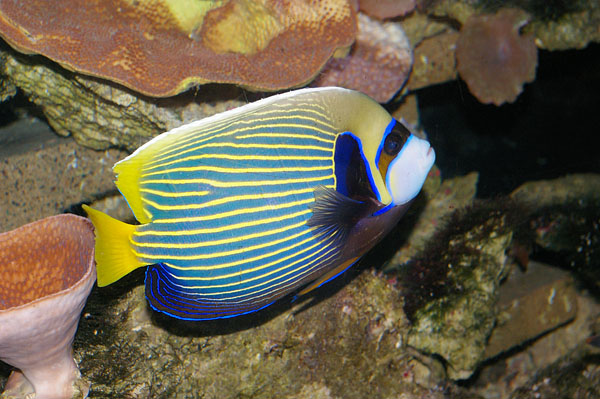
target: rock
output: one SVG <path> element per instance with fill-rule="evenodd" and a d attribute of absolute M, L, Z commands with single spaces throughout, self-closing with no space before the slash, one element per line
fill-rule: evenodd
<path fill-rule="evenodd" d="M 536 44 L 541 48 L 551 50 L 582 49 L 592 42 L 600 42 L 600 30 L 597 28 L 600 22 L 600 8 L 595 0 L 572 2 L 572 9 L 564 14 L 559 16 L 554 20 L 539 20 L 532 23 L 531 30 L 534 34 L 536 38 Z"/>
<path fill-rule="evenodd" d="M 342 284 L 330 283 L 319 290 L 309 303 L 302 298 L 291 306 L 286 300 L 250 316 L 194 324 L 166 318 L 149 310 L 144 297 L 144 287 L 139 285 L 140 273 L 109 287 L 96 290 L 88 302 L 75 344 L 76 358 L 83 373 L 92 381 L 90 396 L 192 397 L 217 398 L 243 397 L 264 398 L 283 397 L 366 398 L 396 398 L 400 392 L 403 398 L 446 398 L 443 392 L 420 387 L 413 382 L 414 376 L 409 358 L 404 351 L 403 333 L 407 325 L 398 291 L 378 274 L 365 272 L 331 296 L 326 296 Z"/>
<path fill-rule="evenodd" d="M 568 355 L 542 370 L 526 384 L 518 389 L 510 395 L 510 399 L 535 399 L 539 398 L 550 399 L 568 398 L 589 399 L 594 399 L 600 397 L 600 366 L 598 363 L 598 356 L 591 355 L 587 349 L 578 348 Z"/>
<path fill-rule="evenodd" d="M 593 332 L 592 325 L 600 310 L 600 306 L 594 298 L 584 292 L 577 292 L 576 298 L 577 304 L 577 314 L 574 320 L 557 328 L 549 333 L 543 335 L 516 350 L 507 352 L 490 361 L 481 369 L 477 380 L 473 382 L 474 391 L 487 398 L 508 398 L 514 390 L 522 386 L 527 386 L 529 380 L 532 380 L 538 371 L 543 370 L 564 357 L 571 355 Z"/>
<path fill-rule="evenodd" d="M 114 149 L 99 152 L 79 146 L 74 140 L 56 136 L 45 124 L 35 120 L 21 120 L 3 130 L 2 159 L 0 163 L 0 207 L 2 214 L 0 231 L 7 231 L 30 222 L 63 212 L 75 204 L 92 201 L 99 193 L 114 191 L 112 165 L 125 156 L 125 152 Z"/>
<path fill-rule="evenodd" d="M 431 239 L 437 230 L 443 226 L 443 220 L 456 210 L 461 209 L 471 204 L 475 194 L 478 175 L 475 171 L 464 176 L 448 179 L 442 182 L 439 169 L 433 168 L 423 188 L 421 196 L 427 199 L 422 204 L 418 219 L 414 224 L 407 221 L 405 223 L 411 226 L 411 230 L 403 246 L 394 255 L 385 270 L 391 270 L 399 268 L 423 249 L 427 241 Z M 404 220 L 411 217 L 409 211 L 409 215 L 405 216 Z M 412 207 L 419 208 L 419 202 Z"/>
<path fill-rule="evenodd" d="M 498 305 L 498 313 L 495 326 L 489 338 L 484 357 L 490 358 L 533 339 L 573 319 L 577 311 L 577 302 L 573 279 L 567 272 L 536 262 L 530 262 L 525 273 L 515 270 L 506 282 L 502 284 L 499 291 Z"/>
<path fill-rule="evenodd" d="M 511 193 L 511 197 L 526 204 L 535 205 L 536 208 L 546 207 L 569 202 L 575 202 L 591 193 L 600 193 L 600 175 L 596 174 L 574 174 L 551 180 L 542 180 L 530 182 L 524 184 Z"/>
<path fill-rule="evenodd" d="M 229 86 L 203 86 L 199 95 L 191 92 L 165 99 L 153 99 L 137 95 L 114 84 L 102 83 L 96 79 L 74 74 L 40 57 L 27 57 L 10 50 L 0 50 L 0 75 L 4 75 L 8 82 L 17 87 L 41 109 L 55 132 L 65 136 L 72 135 L 79 144 L 96 149 L 103 149 L 118 146 L 132 151 L 156 135 L 185 123 L 245 104 L 245 101 L 236 98 L 242 94 L 242 90 Z"/>
<path fill-rule="evenodd" d="M 422 251 L 403 267 L 399 278 L 405 300 L 405 310 L 412 323 L 407 339 L 409 345 L 427 354 L 441 356 L 446 362 L 448 376 L 452 379 L 465 379 L 471 376 L 484 358 L 486 343 L 495 323 L 499 283 L 508 273 L 506 250 L 512 243 L 513 227 L 508 214 L 495 208 L 494 204 L 474 204 L 456 213 L 445 224 L 428 242 Z"/>
<path fill-rule="evenodd" d="M 600 270 L 598 266 L 600 258 L 600 175 L 590 174 L 572 175 L 554 180 L 528 183 L 515 190 L 511 195 L 529 204 L 536 202 L 539 204 L 531 216 L 535 237 L 536 244 L 562 258 L 566 264 L 587 281 L 600 285 Z"/>

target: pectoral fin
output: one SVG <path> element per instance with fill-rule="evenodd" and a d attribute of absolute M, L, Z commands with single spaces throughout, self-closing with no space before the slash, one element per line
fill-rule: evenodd
<path fill-rule="evenodd" d="M 316 233 L 322 233 L 334 236 L 335 245 L 338 249 L 343 247 L 352 228 L 358 222 L 369 206 L 369 204 L 349 198 L 333 189 L 322 186 L 315 189 L 315 202 L 311 209 L 313 213 L 312 217 L 308 220 L 307 225 L 311 227 L 316 227 Z"/>
<path fill-rule="evenodd" d="M 350 198 L 331 188 L 320 186 L 315 189 L 315 202 L 311 209 L 313 213 L 312 217 L 308 220 L 307 225 L 311 227 L 316 227 L 316 232 L 333 236 L 335 246 L 339 249 L 343 248 L 352 229 L 360 220 L 371 215 L 385 206 L 374 199 L 366 199 L 362 201 Z"/>

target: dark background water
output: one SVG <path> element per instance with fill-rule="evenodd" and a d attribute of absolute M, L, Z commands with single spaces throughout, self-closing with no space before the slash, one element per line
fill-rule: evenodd
<path fill-rule="evenodd" d="M 480 104 L 469 92 L 464 82 L 456 81 L 422 90 L 418 93 L 419 106 L 422 123 L 437 154 L 436 162 L 445 178 L 464 174 L 474 170 L 480 173 L 478 196 L 486 198 L 510 192 L 525 181 L 554 178 L 570 173 L 594 172 L 600 174 L 600 45 L 594 44 L 583 50 L 555 51 L 540 51 L 536 81 L 527 85 L 515 103 L 499 107 Z"/>

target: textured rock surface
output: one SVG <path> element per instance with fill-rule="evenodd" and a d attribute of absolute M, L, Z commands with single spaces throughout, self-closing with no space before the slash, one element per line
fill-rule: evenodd
<path fill-rule="evenodd" d="M 85 310 L 87 316 L 82 322 L 76 344 L 78 361 L 82 372 L 92 379 L 91 396 L 190 397 L 219 398 L 242 397 L 265 398 L 283 397 L 366 398 L 444 398 L 443 392 L 421 388 L 413 382 L 414 375 L 404 348 L 403 332 L 407 328 L 397 291 L 381 277 L 366 271 L 332 296 L 321 297 L 341 286 L 334 284 L 318 292 L 311 306 L 303 299 L 291 306 L 285 301 L 253 316 L 205 323 L 188 324 L 150 314 L 144 299 L 142 286 L 132 287 L 126 283 L 96 291 Z"/>
<path fill-rule="evenodd" d="M 600 193 L 600 175 L 596 174 L 575 174 L 551 180 L 542 180 L 525 183 L 514 191 L 511 195 L 514 199 L 533 205 L 540 208 L 561 204 L 568 202 L 574 202 L 591 194 L 596 194 Z"/>
<path fill-rule="evenodd" d="M 458 33 L 454 31 L 449 31 L 423 40 L 415 49 L 414 58 L 413 71 L 407 83 L 408 90 L 415 90 L 432 85 L 445 82 L 456 79 L 455 60 L 455 48 L 458 37 Z"/>
<path fill-rule="evenodd" d="M 72 139 L 58 137 L 44 124 L 34 119 L 21 121 L 0 131 L 2 138 L 0 156 L 0 232 L 10 230 L 27 223 L 62 212 L 79 203 L 92 200 L 102 193 L 114 191 L 112 165 L 127 154 L 115 149 L 104 151 L 96 151 L 80 146 Z M 27 146 L 24 131 L 31 132 L 31 146 Z"/>
<path fill-rule="evenodd" d="M 536 202 L 536 198 L 542 198 L 539 202 L 539 206 L 532 216 L 532 226 L 534 230 L 536 244 L 558 257 L 562 258 L 565 266 L 570 267 L 582 279 L 600 286 L 600 270 L 598 266 L 600 259 L 600 175 L 587 174 L 569 176 L 549 181 L 542 181 L 525 184 L 514 192 L 512 196 L 529 203 Z"/>
<path fill-rule="evenodd" d="M 17 87 L 41 109 L 54 130 L 61 135 L 73 135 L 79 144 L 96 149 L 105 149 L 111 146 L 120 146 L 132 151 L 156 135 L 179 125 L 239 106 L 245 103 L 242 91 L 229 86 L 203 87 L 200 94 L 189 93 L 179 96 L 160 100 L 141 97 L 114 85 L 101 83 L 95 79 L 73 74 L 39 57 L 26 57 L 9 50 L 0 51 L 0 75 L 5 75 L 9 82 Z"/>
<path fill-rule="evenodd" d="M 446 180 L 441 183 L 441 186 L 435 185 L 430 188 L 427 184 L 435 184 L 436 179 L 429 179 L 423 189 L 425 195 L 428 199 L 423 208 L 416 223 L 404 245 L 396 253 L 392 259 L 387 269 L 391 270 L 399 268 L 424 248 L 426 242 L 430 240 L 438 229 L 443 226 L 443 222 L 450 214 L 471 204 L 475 196 L 478 177 L 477 173 L 474 172 L 467 175 Z M 439 170 L 435 169 L 430 173 L 436 175 L 437 179 L 440 179 Z"/>
<path fill-rule="evenodd" d="M 500 288 L 498 302 L 498 313 L 496 324 L 486 346 L 485 357 L 490 358 L 530 340 L 573 319 L 577 312 L 577 302 L 573 279 L 568 273 L 557 268 L 534 262 L 530 262 L 525 273 L 521 273 L 515 270 L 509 278 Z"/>
<path fill-rule="evenodd" d="M 408 344 L 427 354 L 442 356 L 447 362 L 447 374 L 452 379 L 465 379 L 471 376 L 484 358 L 486 341 L 494 326 L 496 315 L 496 304 L 499 284 L 508 271 L 505 252 L 511 242 L 512 233 L 505 230 L 503 217 L 489 220 L 488 225 L 477 226 L 473 229 L 457 236 L 447 243 L 450 248 L 454 245 L 465 246 L 454 259 L 441 259 L 437 262 L 446 263 L 449 270 L 446 284 L 458 286 L 458 291 L 450 295 L 445 295 L 438 299 L 434 298 L 423 307 L 417 310 L 408 337 Z M 473 236 L 478 237 L 472 241 Z"/>
<path fill-rule="evenodd" d="M 473 391 L 487 398 L 507 398 L 520 387 L 528 387 L 532 388 L 535 383 L 535 373 L 545 369 L 562 358 L 567 357 L 574 353 L 593 332 L 592 325 L 600 311 L 600 305 L 597 300 L 587 293 L 578 291 L 576 296 L 577 304 L 577 314 L 574 320 L 528 343 L 519 350 L 514 350 L 500 356 L 492 361 L 487 361 L 474 384 Z M 569 395 L 561 397 L 572 397 Z M 529 391 L 533 394 L 536 391 Z"/>
<path fill-rule="evenodd" d="M 512 399 L 530 399 L 545 398 L 552 399 L 565 398 L 594 399 L 600 397 L 600 355 L 597 353 L 590 352 L 589 348 L 576 348 L 573 352 L 542 370 L 524 386 L 516 390 L 510 397 Z"/>

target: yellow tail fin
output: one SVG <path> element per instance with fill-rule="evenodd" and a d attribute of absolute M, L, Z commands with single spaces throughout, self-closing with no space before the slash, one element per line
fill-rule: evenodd
<path fill-rule="evenodd" d="M 124 223 L 86 205 L 82 205 L 84 209 L 93 223 L 95 228 L 95 255 L 97 274 L 97 283 L 100 287 L 108 285 L 118 280 L 135 269 L 144 266 L 136 257 L 131 247 L 130 240 L 136 226 Z"/>

